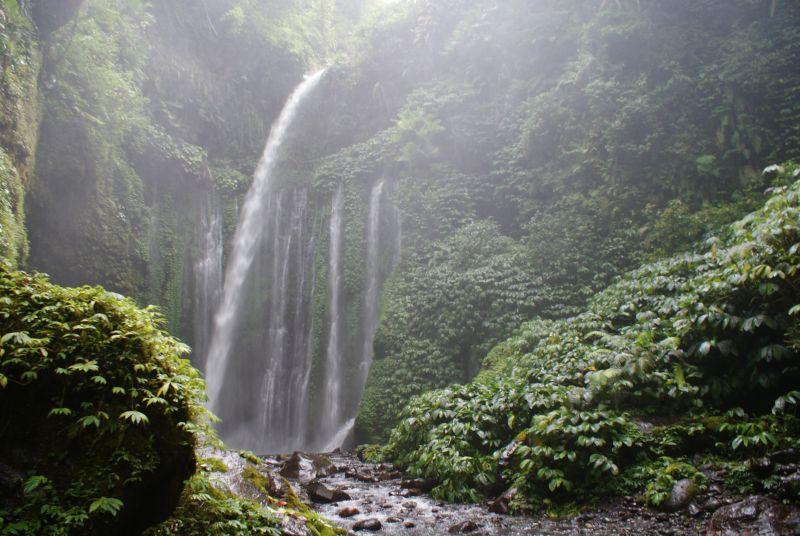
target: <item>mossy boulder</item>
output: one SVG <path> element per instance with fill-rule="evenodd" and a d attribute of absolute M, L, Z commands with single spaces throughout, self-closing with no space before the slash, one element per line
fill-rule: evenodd
<path fill-rule="evenodd" d="M 197 417 L 201 415 L 204 385 L 197 372 L 182 355 L 189 349 L 160 330 L 161 316 L 153 309 L 139 309 L 132 301 L 97 287 L 70 289 L 51 284 L 45 276 L 13 271 L 2 263 L 0 273 L 0 474 L 0 531 L 12 529 L 13 534 L 133 534 L 168 517 L 175 508 L 186 481 L 195 471 L 194 445 Z"/>

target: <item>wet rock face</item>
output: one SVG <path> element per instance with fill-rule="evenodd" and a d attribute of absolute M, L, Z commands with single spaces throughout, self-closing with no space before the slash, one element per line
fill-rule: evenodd
<path fill-rule="evenodd" d="M 786 536 L 800 533 L 800 508 L 784 505 L 773 499 L 760 496 L 751 496 L 740 502 L 725 506 L 717 510 L 712 517 L 708 527 L 707 536 Z"/>

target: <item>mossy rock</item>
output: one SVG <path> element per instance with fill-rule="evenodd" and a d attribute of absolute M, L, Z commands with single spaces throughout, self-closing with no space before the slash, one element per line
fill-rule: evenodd
<path fill-rule="evenodd" d="M 43 276 L 13 271 L 5 265 L 0 265 L 0 423 L 0 531 L 12 529 L 14 534 L 133 534 L 168 517 L 176 506 L 186 481 L 195 471 L 195 423 L 201 414 L 204 385 L 198 374 L 182 356 L 189 349 L 160 330 L 161 316 L 153 309 L 141 310 L 130 300 L 95 287 L 68 289 L 53 285 Z"/>

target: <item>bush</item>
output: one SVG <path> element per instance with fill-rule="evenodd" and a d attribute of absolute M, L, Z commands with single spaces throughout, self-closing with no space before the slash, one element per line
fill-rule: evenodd
<path fill-rule="evenodd" d="M 800 293 L 800 181 L 790 186 L 775 188 L 763 208 L 732 225 L 721 238 L 710 239 L 705 253 L 684 255 L 645 266 L 629 274 L 592 299 L 586 312 L 566 320 L 530 322 L 486 360 L 491 367 L 471 384 L 422 395 L 407 405 L 386 449 L 387 456 L 418 475 L 437 479 L 440 484 L 434 493 L 453 500 L 473 500 L 496 492 L 499 483 L 519 488 L 531 506 L 546 501 L 595 497 L 619 485 L 619 476 L 666 456 L 685 453 L 718 454 L 731 461 L 798 444 L 797 402 L 800 398 L 797 333 Z M 647 492 L 651 504 L 662 500 L 668 477 L 655 475 Z"/>
<path fill-rule="evenodd" d="M 189 349 L 161 331 L 162 318 L 154 309 L 140 309 L 130 300 L 95 287 L 68 289 L 51 284 L 45 276 L 17 272 L 2 264 L 0 272 L 0 423 L 0 534 L 34 534 L 38 535 L 134 533 L 167 517 L 175 507 L 186 480 L 194 471 L 195 424 L 203 413 L 204 382 L 183 356 Z"/>

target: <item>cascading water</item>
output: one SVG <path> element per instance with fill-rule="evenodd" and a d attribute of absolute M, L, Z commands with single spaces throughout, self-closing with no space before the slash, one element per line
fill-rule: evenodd
<path fill-rule="evenodd" d="M 283 194 L 270 194 L 274 169 L 284 140 L 301 104 L 319 83 L 326 71 L 322 70 L 309 76 L 295 89 L 272 128 L 262 157 L 256 170 L 253 183 L 246 197 L 234 239 L 229 263 L 226 272 L 222 298 L 214 320 L 214 328 L 206 364 L 206 375 L 211 409 L 219 414 L 230 428 L 222 435 L 236 446 L 256 449 L 283 450 L 291 441 L 299 441 L 298 437 L 290 437 L 293 431 L 273 429 L 278 414 L 298 411 L 284 400 L 276 400 L 278 374 L 284 372 L 278 363 L 284 360 L 287 348 L 291 346 L 293 352 L 305 354 L 305 349 L 299 350 L 295 341 L 287 341 L 287 327 L 284 321 L 289 306 L 286 288 L 290 278 L 288 258 L 293 248 L 307 249 L 303 237 L 293 238 L 303 232 L 302 225 L 283 225 Z M 254 261 L 264 245 L 264 236 L 272 242 L 272 287 L 268 294 L 270 306 L 267 322 L 267 341 L 263 341 L 267 354 L 261 356 L 261 363 L 250 363 L 248 359 L 239 359 L 237 363 L 232 363 L 233 352 L 246 301 L 256 299 L 246 285 L 248 281 L 261 279 L 251 274 Z M 290 213 L 302 208 L 303 216 L 297 215 L 297 221 L 304 219 L 305 199 L 299 200 L 294 196 Z M 296 275 L 305 266 L 294 266 L 292 281 L 304 283 L 305 277 Z M 305 292 L 301 289 L 292 299 L 302 300 Z M 259 388 L 253 388 L 254 377 L 260 380 Z M 294 375 L 304 382 L 306 372 Z M 295 332 L 294 339 L 302 338 Z"/>
<path fill-rule="evenodd" d="M 327 248 L 317 251 L 317 240 L 326 238 L 326 226 L 317 219 L 320 200 L 304 188 L 273 190 L 273 177 L 286 135 L 300 106 L 322 77 L 324 70 L 309 77 L 293 92 L 272 131 L 241 211 L 221 294 L 205 290 L 214 286 L 212 274 L 221 260 L 221 220 L 219 207 L 214 208 L 203 221 L 195 269 L 196 305 L 218 303 L 210 343 L 197 337 L 197 351 L 207 346 L 206 373 L 211 409 L 221 417 L 220 434 L 231 447 L 274 453 L 308 449 L 331 450 L 345 443 L 351 431 L 372 358 L 372 347 L 379 316 L 380 292 L 386 276 L 394 268 L 399 250 L 399 212 L 386 212 L 386 186 L 383 180 L 375 184 L 370 192 L 365 234 L 366 246 L 363 316 L 348 326 L 348 313 L 353 311 L 345 290 L 345 184 L 339 184 L 331 201 L 330 219 L 327 223 Z M 322 305 L 327 292 L 328 327 L 314 326 L 315 304 Z M 317 289 L 317 269 L 327 254 L 327 287 Z M 314 339 L 316 334 L 327 333 L 327 340 Z M 194 329 L 201 330 L 204 320 L 198 319 Z M 313 385 L 319 393 L 310 394 Z"/>
<path fill-rule="evenodd" d="M 355 423 L 355 418 L 374 354 L 373 345 L 376 331 L 380 318 L 380 302 L 382 287 L 387 275 L 395 269 L 399 260 L 401 240 L 400 215 L 398 208 L 393 206 L 388 218 L 385 210 L 386 204 L 386 182 L 380 179 L 371 189 L 368 206 L 365 236 L 366 242 L 366 274 L 361 325 L 361 339 L 355 366 L 354 384 L 348 384 L 345 378 L 339 377 L 336 384 L 339 390 L 348 389 L 346 393 L 340 392 L 334 399 L 346 404 L 345 409 L 338 411 L 337 420 L 331 421 L 338 426 L 333 434 L 328 433 L 328 441 L 322 444 L 322 450 L 331 451 L 343 445 L 348 439 Z M 385 242 L 386 238 L 393 238 L 391 244 L 391 263 L 388 267 L 381 264 L 381 255 L 387 248 Z M 335 227 L 333 219 L 331 225 L 331 237 Z M 331 258 L 331 270 L 334 265 Z M 341 226 L 341 221 L 335 224 Z"/>
<path fill-rule="evenodd" d="M 208 354 L 213 326 L 213 314 L 219 303 L 223 280 L 222 216 L 219 202 L 213 194 L 204 202 L 197 229 L 196 246 L 196 256 L 192 268 L 193 282 L 194 286 L 192 307 L 194 364 L 200 368 L 204 368 L 203 361 Z"/>
<path fill-rule="evenodd" d="M 342 336 L 344 327 L 344 322 L 341 299 L 343 282 L 342 269 L 344 195 L 344 189 L 340 184 L 334 197 L 332 206 L 329 230 L 330 249 L 329 266 L 329 283 L 330 293 L 329 310 L 330 320 L 325 362 L 325 379 L 323 389 L 323 397 L 322 418 L 320 424 L 320 437 L 329 439 L 336 434 L 341 426 L 343 405 L 342 386 Z"/>
<path fill-rule="evenodd" d="M 370 197 L 366 234 L 367 238 L 367 258 L 366 289 L 364 298 L 363 321 L 363 341 L 358 371 L 359 392 L 363 391 L 373 356 L 373 342 L 379 319 L 379 312 L 381 283 L 379 258 L 380 252 L 380 230 L 382 201 L 385 181 L 381 180 L 373 186 Z"/>

